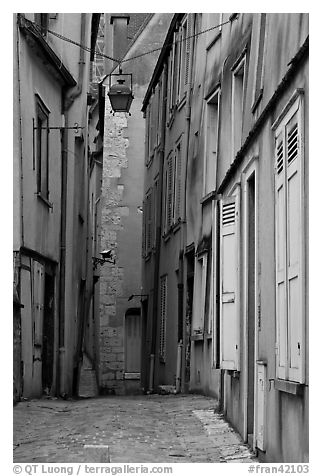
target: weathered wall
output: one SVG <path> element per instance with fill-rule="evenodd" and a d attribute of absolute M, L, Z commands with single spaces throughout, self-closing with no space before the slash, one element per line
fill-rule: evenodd
<path fill-rule="evenodd" d="M 116 260 L 116 265 L 105 264 L 100 271 L 100 386 L 102 392 L 123 393 L 127 391 L 124 380 L 124 319 L 127 308 L 141 308 L 140 297 L 135 297 L 128 303 L 129 296 L 133 294 L 141 295 L 141 252 L 143 181 L 145 127 L 141 109 L 144 95 L 157 58 L 157 53 L 124 63 L 122 67 L 123 73 L 132 73 L 134 99 L 131 106 L 131 117 L 121 113 L 112 114 L 106 89 L 105 126 L 102 184 L 101 249 L 112 249 Z M 126 58 L 151 49 L 156 45 L 160 45 L 165 33 L 170 14 L 155 14 L 132 44 L 127 54 Z M 135 386 L 140 389 L 140 382 L 136 381 Z"/>
<path fill-rule="evenodd" d="M 22 354 L 24 378 L 24 396 L 38 396 L 42 394 L 41 356 L 36 352 L 33 340 L 33 322 L 35 311 L 30 300 L 32 294 L 32 269 L 28 266 L 38 262 L 45 267 L 41 285 L 43 290 L 46 283 L 45 275 L 49 273 L 52 278 L 46 278 L 53 300 L 53 326 L 51 342 L 54 349 L 52 393 L 60 390 L 62 394 L 71 394 L 73 390 L 74 370 L 77 365 L 76 353 L 79 348 L 81 324 L 84 308 L 84 300 L 79 295 L 79 287 L 82 279 L 90 285 L 90 275 L 87 280 L 88 258 L 86 247 L 87 225 L 87 150 L 86 135 L 87 113 L 87 94 L 89 83 L 89 52 L 84 54 L 83 77 L 78 77 L 80 53 L 79 49 L 48 34 L 46 40 L 55 53 L 62 61 L 73 77 L 79 81 L 79 89 L 69 110 L 65 110 L 62 102 L 64 81 L 62 77 L 51 69 L 50 60 L 46 62 L 41 59 L 37 45 L 26 41 L 25 35 L 17 29 L 19 42 L 15 58 L 16 71 L 15 94 L 19 108 L 15 108 L 14 125 L 17 129 L 15 145 L 15 183 L 14 214 L 16 223 L 14 244 L 15 248 L 22 247 L 21 262 L 26 268 L 21 271 L 18 284 L 22 304 L 26 304 L 22 311 Z M 36 119 L 36 103 L 35 94 L 39 96 L 49 111 L 49 139 L 48 143 L 49 171 L 49 204 L 37 196 L 37 172 L 33 125 L 32 119 Z M 65 291 L 66 298 L 63 313 L 64 340 L 58 341 L 59 277 L 59 266 L 61 246 L 62 178 L 62 157 L 64 153 L 67 164 L 66 286 Z M 70 36 L 79 42 L 81 38 L 81 14 L 58 14 L 57 19 L 50 20 L 49 27 L 62 32 L 68 30 Z M 91 29 L 91 14 L 84 14 L 84 42 L 90 45 Z M 67 139 L 62 152 L 61 126 L 73 127 L 76 122 L 81 128 L 77 134 L 72 130 L 64 129 Z M 59 386 L 55 371 L 60 368 L 61 379 Z M 58 348 L 59 344 L 61 348 L 61 358 L 58 365 Z M 27 19 L 34 20 L 34 14 L 26 14 Z M 45 289 L 42 299 L 48 299 Z M 33 367 L 37 365 L 37 373 L 33 372 Z M 43 321 L 39 326 L 43 329 Z M 19 170 L 20 159 L 22 166 Z"/>

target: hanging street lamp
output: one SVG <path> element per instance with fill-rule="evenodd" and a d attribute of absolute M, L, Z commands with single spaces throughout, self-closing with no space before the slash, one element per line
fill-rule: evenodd
<path fill-rule="evenodd" d="M 132 102 L 134 98 L 132 88 L 132 74 L 122 74 L 121 68 L 118 74 L 113 74 L 109 75 L 109 90 L 108 95 L 111 105 L 113 112 L 122 112 L 129 113 L 130 108 Z"/>

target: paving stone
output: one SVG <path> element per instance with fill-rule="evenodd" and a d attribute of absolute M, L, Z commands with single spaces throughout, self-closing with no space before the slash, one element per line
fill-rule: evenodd
<path fill-rule="evenodd" d="M 199 395 L 171 395 L 125 396 L 111 396 L 67 401 L 56 399 L 46 399 L 21 402 L 14 407 L 14 447 L 13 456 L 14 462 L 40 462 L 47 463 L 64 462 L 69 463 L 88 462 L 88 450 L 83 445 L 108 446 L 112 463 L 160 463 L 225 462 L 229 463 L 254 461 L 254 457 L 247 447 L 220 414 L 213 412 L 218 403 L 212 398 Z M 100 454 L 93 450 L 90 457 L 92 463 L 99 462 Z"/>

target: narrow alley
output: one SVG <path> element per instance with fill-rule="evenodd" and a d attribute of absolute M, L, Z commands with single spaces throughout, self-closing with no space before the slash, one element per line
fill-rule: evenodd
<path fill-rule="evenodd" d="M 116 396 L 76 400 L 45 399 L 20 402 L 14 409 L 14 462 L 51 463 L 61 462 L 70 463 L 99 462 L 99 460 L 91 461 L 91 456 L 84 445 L 109 445 L 111 463 L 219 463 L 250 462 L 255 459 L 247 446 L 242 443 L 241 439 L 216 410 L 216 401 L 208 396 L 190 395 L 158 395 L 122 397 Z"/>

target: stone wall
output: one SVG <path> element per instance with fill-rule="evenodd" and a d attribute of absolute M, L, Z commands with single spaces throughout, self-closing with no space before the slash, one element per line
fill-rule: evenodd
<path fill-rule="evenodd" d="M 113 393 L 120 394 L 124 393 L 123 383 L 124 361 L 124 343 L 123 316 L 117 305 L 118 299 L 123 297 L 124 268 L 119 265 L 120 257 L 118 242 L 119 233 L 125 229 L 121 218 L 129 215 L 129 208 L 122 205 L 124 185 L 118 183 L 122 175 L 122 169 L 127 168 L 128 164 L 126 153 L 128 145 L 128 140 L 124 135 L 127 125 L 127 119 L 124 114 L 111 114 L 111 109 L 108 97 L 106 98 L 105 131 L 103 165 L 102 188 L 101 245 L 102 249 L 112 249 L 116 260 L 116 264 L 106 264 L 101 267 L 100 288 L 100 389 L 102 393 Z"/>

